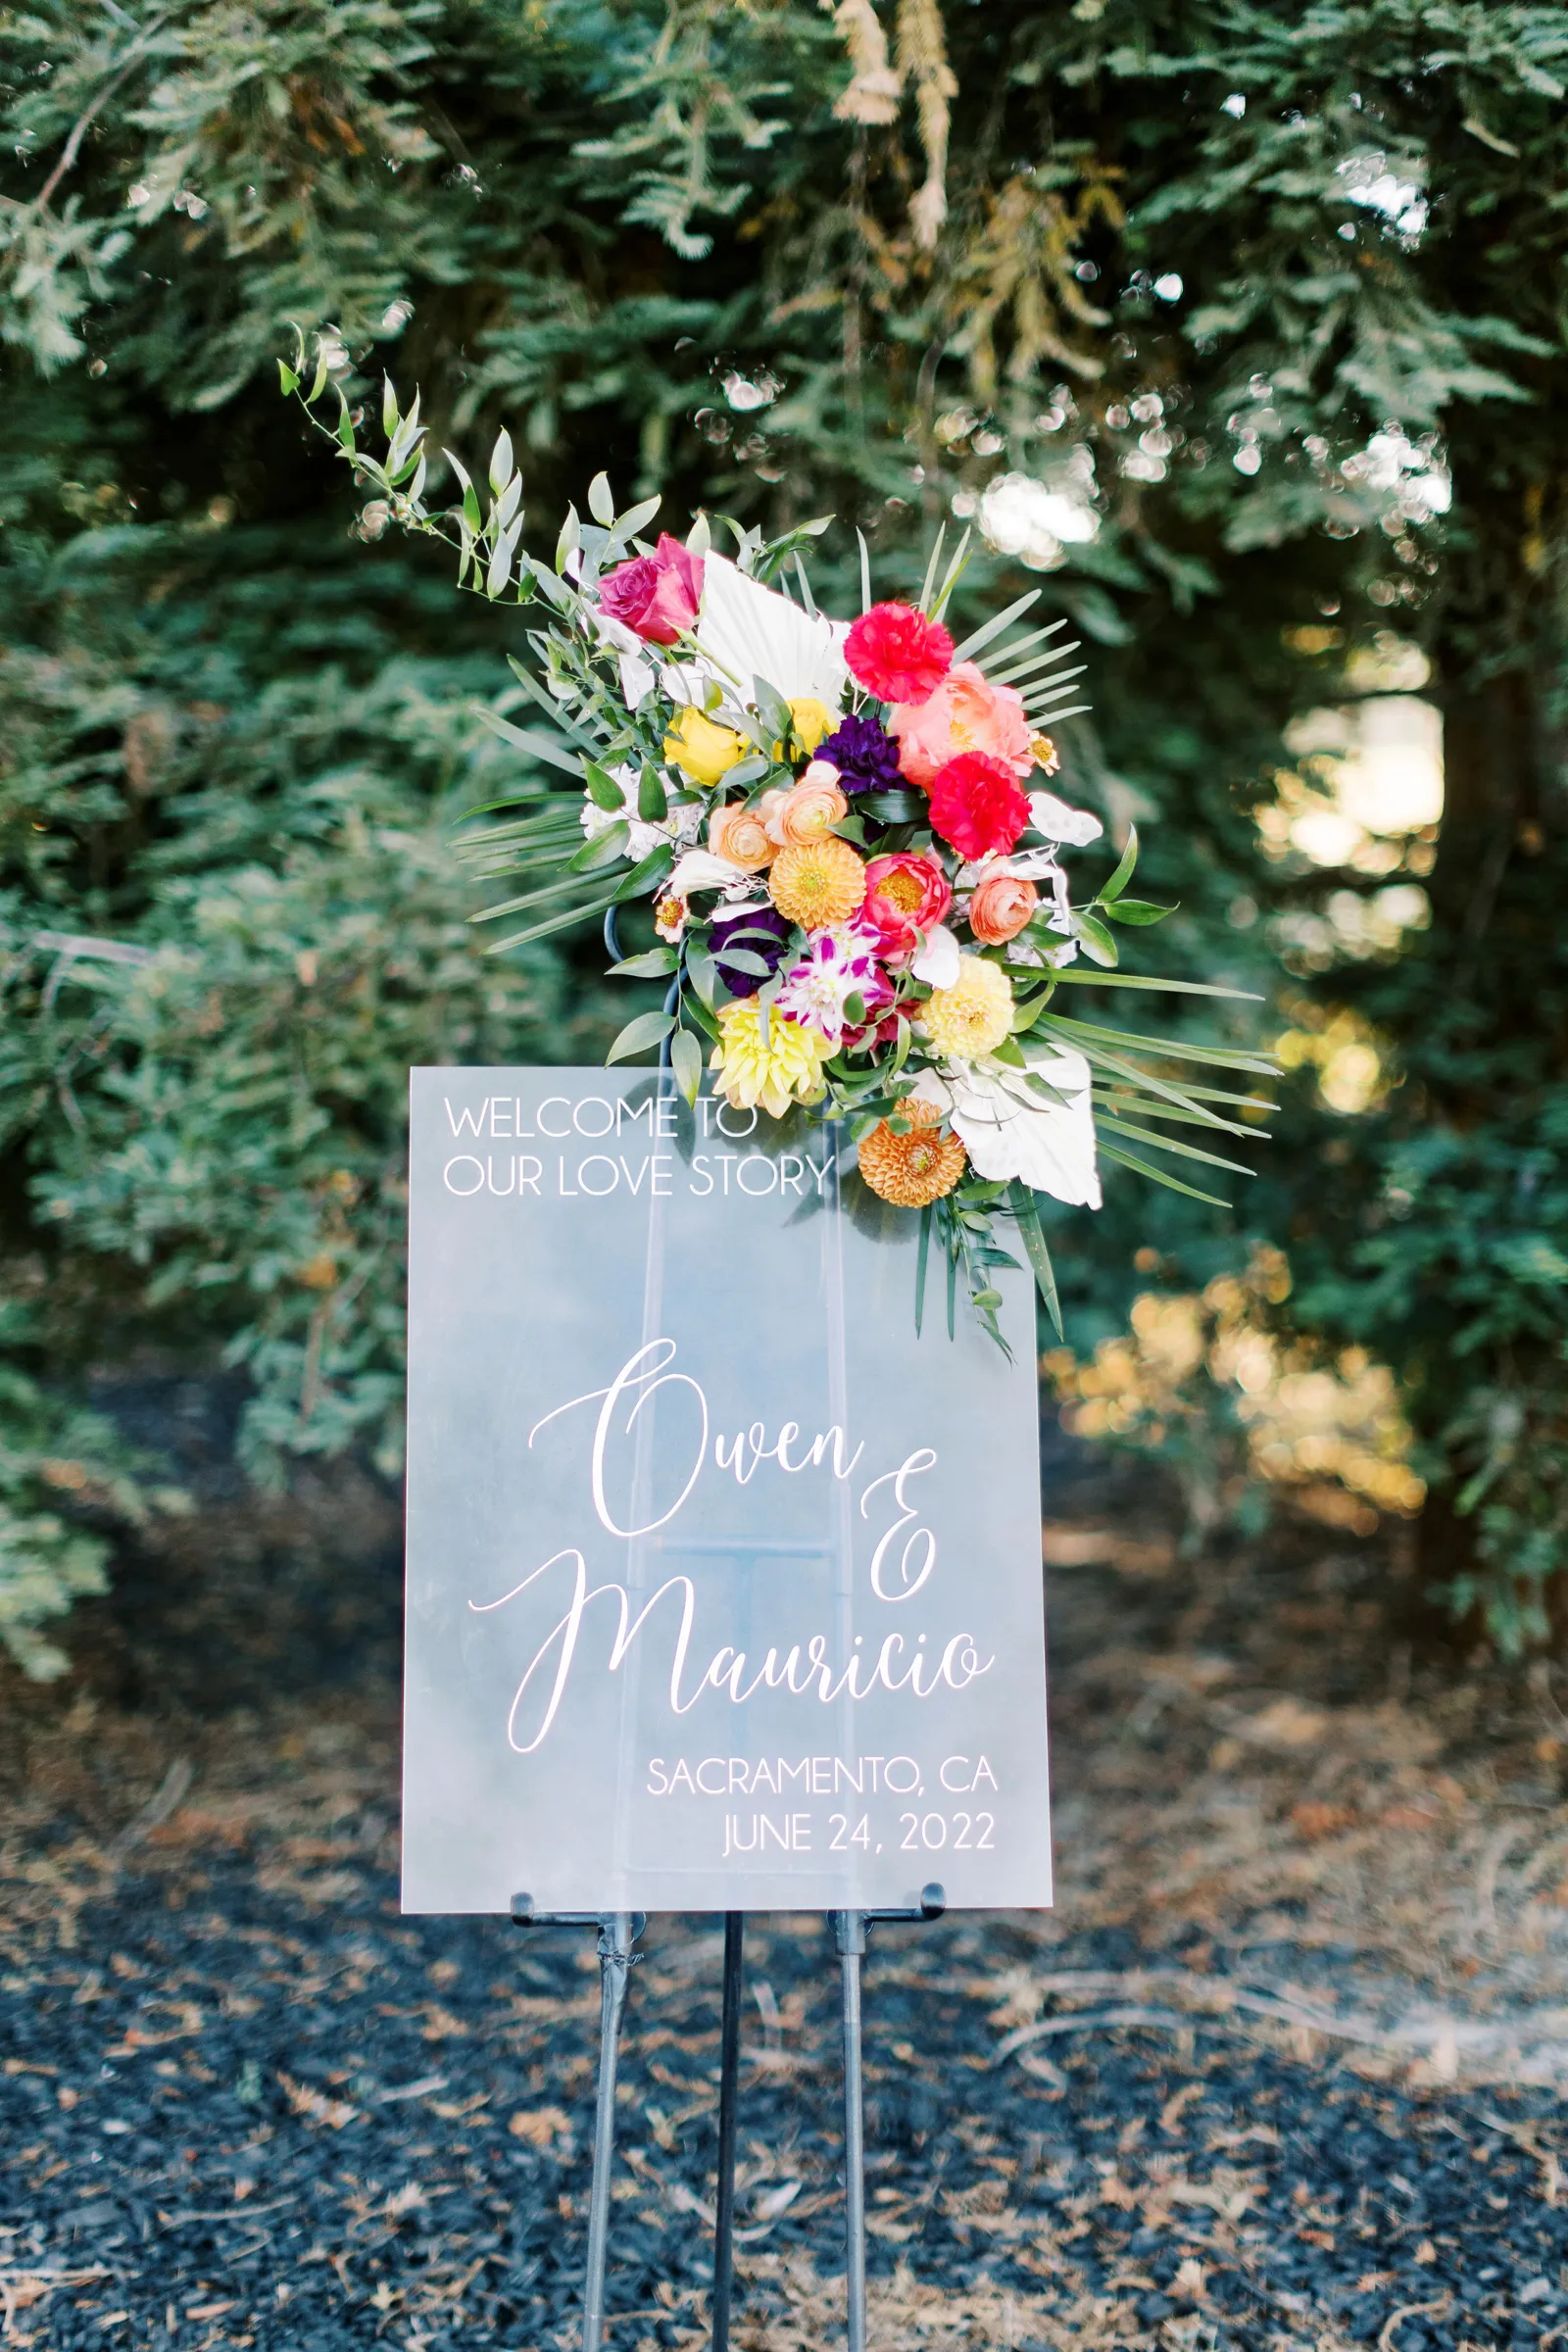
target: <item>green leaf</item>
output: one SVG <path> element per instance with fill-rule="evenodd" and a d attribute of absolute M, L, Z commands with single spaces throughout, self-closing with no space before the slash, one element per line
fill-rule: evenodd
<path fill-rule="evenodd" d="M 665 787 L 656 767 L 651 762 L 645 762 L 642 767 L 638 798 L 638 815 L 644 822 L 659 823 L 663 821 L 668 811 L 668 799 Z"/>
<path fill-rule="evenodd" d="M 1009 1198 L 1040 1295 L 1059 1338 L 1064 1337 L 1057 1288 L 1035 1199 L 1029 1187 L 1020 1180 L 1014 1180 L 1009 1188 Z"/>
<path fill-rule="evenodd" d="M 677 1086 L 688 1104 L 695 1104 L 703 1074 L 703 1054 L 697 1040 L 690 1030 L 682 1028 L 676 1030 L 671 1042 L 670 1062 Z"/>
<path fill-rule="evenodd" d="M 285 396 L 291 395 L 299 390 L 301 379 L 298 373 L 283 361 L 279 359 L 278 366 L 281 391 Z"/>
<path fill-rule="evenodd" d="M 1264 999 L 1259 994 L 1216 984 L 1208 984 L 1118 971 L 1111 973 L 1071 965 L 1056 970 L 1053 976 L 1059 983 L 1151 990 L 1158 992 L 1204 996 L 1240 1002 L 1262 1003 Z"/>
<path fill-rule="evenodd" d="M 613 903 L 620 904 L 644 894 L 666 874 L 673 863 L 674 854 L 672 845 L 662 844 L 633 866 L 619 883 L 612 896 Z"/>
<path fill-rule="evenodd" d="M 499 498 L 512 476 L 514 469 L 514 451 L 510 434 L 503 428 L 497 439 L 491 457 L 489 470 L 489 484 L 494 495 Z"/>
<path fill-rule="evenodd" d="M 678 960 L 677 951 L 669 945 L 661 945 L 635 955 L 608 967 L 608 975 L 642 979 L 667 976 L 675 970 Z"/>
<path fill-rule="evenodd" d="M 1132 1124 L 1102 1108 L 1098 1108 L 1096 1123 L 1097 1136 L 1102 1136 L 1107 1132 L 1184 1157 L 1196 1159 L 1249 1177 L 1254 1172 L 1243 1164 L 1184 1143 L 1177 1139 Z"/>
<path fill-rule="evenodd" d="M 714 994 L 717 975 L 713 958 L 707 951 L 693 946 L 687 953 L 686 968 L 693 990 L 706 1008 L 711 1012 L 714 1007 Z"/>
<path fill-rule="evenodd" d="M 463 488 L 462 516 L 469 531 L 477 536 L 481 528 L 481 511 L 477 493 L 463 464 L 449 449 L 443 453 Z"/>
<path fill-rule="evenodd" d="M 1106 906 L 1119 899 L 1136 866 L 1139 847 L 1136 826 L 1130 826 L 1126 848 L 1112 875 L 1099 895 L 1099 904 Z"/>
<path fill-rule="evenodd" d="M 607 474 L 602 470 L 591 481 L 588 491 L 588 505 L 592 518 L 608 529 L 613 525 L 615 517 L 614 504 Z"/>
<path fill-rule="evenodd" d="M 498 956 L 513 948 L 540 940 L 557 932 L 602 914 L 612 902 L 609 897 L 596 897 L 561 913 L 489 945 L 486 951 L 487 955 Z"/>
<path fill-rule="evenodd" d="M 1232 1204 L 1222 1197 L 1210 1195 L 1181 1182 L 1172 1175 L 1103 1141 L 1099 1147 L 1101 1156 L 1124 1165 L 1174 1192 L 1211 1205 L 1226 1208 Z"/>
<path fill-rule="evenodd" d="M 605 1057 L 607 1066 L 658 1046 L 675 1027 L 675 1015 L 660 1010 L 640 1014 L 621 1029 Z"/>
<path fill-rule="evenodd" d="M 1176 906 L 1162 906 L 1151 902 L 1129 899 L 1121 899 L 1102 906 L 1102 911 L 1109 920 L 1130 925 L 1152 925 L 1176 910 Z"/>
<path fill-rule="evenodd" d="M 1043 591 L 1037 588 L 1026 593 L 972 633 L 955 648 L 954 662 L 973 658 L 1040 600 Z M 1065 619 L 1051 624 L 1037 635 L 1049 634 L 1052 629 L 1058 630 L 1068 625 Z"/>
<path fill-rule="evenodd" d="M 1118 951 L 1112 934 L 1097 917 L 1085 911 L 1080 911 L 1074 918 L 1075 932 L 1085 952 L 1097 963 L 1107 966 L 1115 966 L 1118 960 Z"/>
<path fill-rule="evenodd" d="M 624 856 L 630 834 L 629 824 L 622 818 L 609 827 L 604 832 L 586 841 L 567 862 L 571 871 L 579 873 L 591 871 L 611 863 Z"/>
<path fill-rule="evenodd" d="M 500 739 L 569 775 L 576 781 L 582 779 L 583 767 L 577 757 L 567 752 L 564 747 L 534 731 L 524 731 L 483 705 L 473 705 L 474 713 L 486 727 Z M 613 802 L 599 804 L 619 809 L 624 804 L 617 789 Z"/>
<path fill-rule="evenodd" d="M 624 809 L 624 795 L 621 787 L 598 762 L 589 761 L 584 763 L 582 771 L 589 796 L 597 807 L 607 811 L 618 812 Z"/>
<path fill-rule="evenodd" d="M 383 433 L 390 445 L 398 428 L 400 416 L 396 395 L 390 376 L 383 374 L 383 394 L 381 417 Z"/>
<path fill-rule="evenodd" d="M 614 546 L 619 547 L 629 543 L 656 514 L 662 502 L 661 498 L 655 495 L 635 505 L 614 523 L 612 537 Z"/>
<path fill-rule="evenodd" d="M 886 791 L 857 795 L 853 805 L 858 811 L 868 813 L 888 823 L 912 823 L 918 821 L 925 812 L 927 805 L 924 796 L 912 791 L 891 789 Z"/>

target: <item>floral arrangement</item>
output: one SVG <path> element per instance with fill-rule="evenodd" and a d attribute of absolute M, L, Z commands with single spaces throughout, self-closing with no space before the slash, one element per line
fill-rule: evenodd
<path fill-rule="evenodd" d="M 587 519 L 570 511 L 550 564 L 521 550 L 521 482 L 505 433 L 491 461 L 487 509 L 455 457 L 462 507 L 438 516 L 424 507 L 424 429 L 386 388 L 384 460 L 358 446 L 355 415 L 339 394 L 338 445 L 371 497 L 364 528 L 398 522 L 455 544 L 461 584 L 533 608 L 532 662 L 511 667 L 550 731 L 486 710 L 487 722 L 531 762 L 571 779 L 566 791 L 540 782 L 485 809 L 467 853 L 484 871 L 519 873 L 527 886 L 474 919 L 526 918 L 495 952 L 599 917 L 618 976 L 667 981 L 664 1008 L 637 1014 L 613 1041 L 611 1062 L 657 1051 L 690 1102 L 705 1072 L 730 1103 L 780 1118 L 798 1106 L 848 1126 L 863 1182 L 885 1200 L 919 1215 L 917 1325 L 933 1245 L 947 1267 L 949 1328 L 960 1270 L 974 1309 L 997 1340 L 995 1267 L 1011 1263 L 997 1221 L 1014 1224 L 1054 1319 L 1060 1313 L 1035 1195 L 1098 1208 L 1103 1158 L 1195 1193 L 1147 1152 L 1226 1167 L 1239 1164 L 1152 1124 L 1240 1136 L 1266 1102 L 1226 1088 L 1175 1083 L 1169 1059 L 1264 1076 L 1267 1060 L 1221 1046 L 1178 1049 L 1062 1010 L 1062 988 L 1116 985 L 1227 996 L 1219 987 L 1125 974 L 1112 927 L 1153 923 L 1169 910 L 1126 895 L 1138 854 L 1135 834 L 1094 895 L 1075 904 L 1063 857 L 1099 843 L 1102 821 L 1049 789 L 1060 766 L 1050 728 L 1078 709 L 1063 621 L 1024 628 L 1034 589 L 956 643 L 945 618 L 967 557 L 967 534 L 944 568 L 940 533 L 915 601 L 874 598 L 862 537 L 860 612 L 848 622 L 818 610 L 804 558 L 826 519 L 768 541 L 732 523 L 733 555 L 715 550 L 706 516 L 685 537 L 643 538 L 660 501 L 617 514 L 604 474 L 589 487 Z M 653 944 L 623 957 L 616 918 L 637 902 L 652 912 Z M 303 346 L 282 381 L 313 413 L 332 379 L 324 357 L 305 393 Z"/>

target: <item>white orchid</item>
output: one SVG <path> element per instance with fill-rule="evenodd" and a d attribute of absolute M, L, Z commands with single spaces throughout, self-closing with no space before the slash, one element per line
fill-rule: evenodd
<path fill-rule="evenodd" d="M 694 892 L 720 889 L 730 898 L 759 894 L 759 884 L 754 873 L 705 849 L 692 848 L 680 858 L 662 887 L 663 893 L 686 897 Z"/>
<path fill-rule="evenodd" d="M 976 1173 L 990 1181 L 1019 1180 L 1069 1204 L 1100 1208 L 1102 1199 L 1097 1167 L 1090 1066 L 1083 1055 L 1069 1049 L 1025 1045 L 1026 1071 L 992 1059 L 923 1073 L 913 1091 L 917 1098 L 934 1102 L 949 1115 Z M 1030 1080 L 1043 1080 L 1058 1099 L 1046 1101 Z"/>
<path fill-rule="evenodd" d="M 1074 808 L 1052 793 L 1037 790 L 1028 795 L 1032 827 L 1047 841 L 1058 846 L 1083 847 L 1100 838 L 1104 830 L 1102 820 L 1091 812 Z"/>
<path fill-rule="evenodd" d="M 927 928 L 911 960 L 910 969 L 914 978 L 936 989 L 952 988 L 958 980 L 961 950 L 956 935 L 943 923 L 937 921 Z"/>

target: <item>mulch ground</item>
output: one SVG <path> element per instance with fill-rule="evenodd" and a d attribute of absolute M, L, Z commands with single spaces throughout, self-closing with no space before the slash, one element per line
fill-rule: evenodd
<path fill-rule="evenodd" d="M 1542 2346 L 1568 2341 L 1568 2185 L 1559 2095 L 1568 2057 L 1568 1825 L 1549 1680 L 1520 1690 L 1396 1646 L 1396 1553 L 1299 1532 L 1261 1554 L 1177 1555 L 1165 1496 L 1061 1457 L 1052 1517 L 1054 1758 L 1064 1883 L 1054 1915 L 963 1917 L 877 1935 L 865 1979 L 873 2345 L 906 2347 Z M 591 1935 L 399 1917 L 396 1895 L 395 1528 L 363 1494 L 318 1510 L 236 1505 L 126 1567 L 115 1598 L 79 1620 L 77 1672 L 52 1692 L 0 1686 L 0 2342 L 340 2352 L 348 2345 L 569 2347 L 576 2342 L 599 2004 Z M 837 1970 L 821 1921 L 772 1916 L 749 1927 L 736 2341 L 752 2352 L 809 2352 L 843 2339 Z M 707 2342 L 715 2138 L 720 1939 L 710 1921 L 651 1921 L 628 2003 L 611 2272 L 612 2344 L 639 2352 Z"/>

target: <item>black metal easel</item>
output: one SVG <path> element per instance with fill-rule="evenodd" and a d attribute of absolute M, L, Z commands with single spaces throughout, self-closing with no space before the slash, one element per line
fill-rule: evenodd
<path fill-rule="evenodd" d="M 582 2352 L 600 2352 L 605 2325 L 605 2280 L 613 2167 L 618 2040 L 634 1945 L 647 1921 L 642 1913 L 538 1913 L 528 1893 L 514 1896 L 510 1916 L 519 1926 L 596 1926 L 602 1987 L 600 2052 L 585 2276 Z M 866 2271 L 861 1970 L 871 1925 L 936 1920 L 946 1908 L 944 1888 L 934 1882 L 923 1888 L 916 1908 L 831 1912 L 827 1917 L 841 1964 L 845 2098 L 846 2279 L 848 2352 L 866 2352 Z M 734 2214 L 744 1913 L 725 1913 L 711 2352 L 728 2352 L 732 2297 Z"/>
<path fill-rule="evenodd" d="M 635 1941 L 646 1924 L 645 1915 L 622 1912 L 537 1912 L 528 1892 L 513 1896 L 510 1917 L 518 1926 L 596 1926 L 602 1988 L 600 2051 L 581 2352 L 600 2352 L 605 2321 L 605 2279 L 613 2159 L 618 2038 Z M 881 1923 L 933 1921 L 947 1908 L 944 1888 L 934 1882 L 923 1887 L 917 1908 L 831 1912 L 827 1919 L 841 1962 L 845 2078 L 846 2283 L 849 2352 L 866 2352 L 866 2257 L 860 1970 L 869 1927 Z M 744 1913 L 725 1913 L 711 2351 L 728 2352 L 732 2300 L 735 2175 L 738 2119 L 739 2044 L 743 1983 Z M 614 961 L 621 960 L 616 908 L 609 908 L 604 923 L 605 948 Z M 665 1036 L 658 1056 L 662 1083 L 670 1068 L 670 1039 Z M 675 1012 L 679 995 L 678 978 L 666 993 L 665 1011 Z"/>

